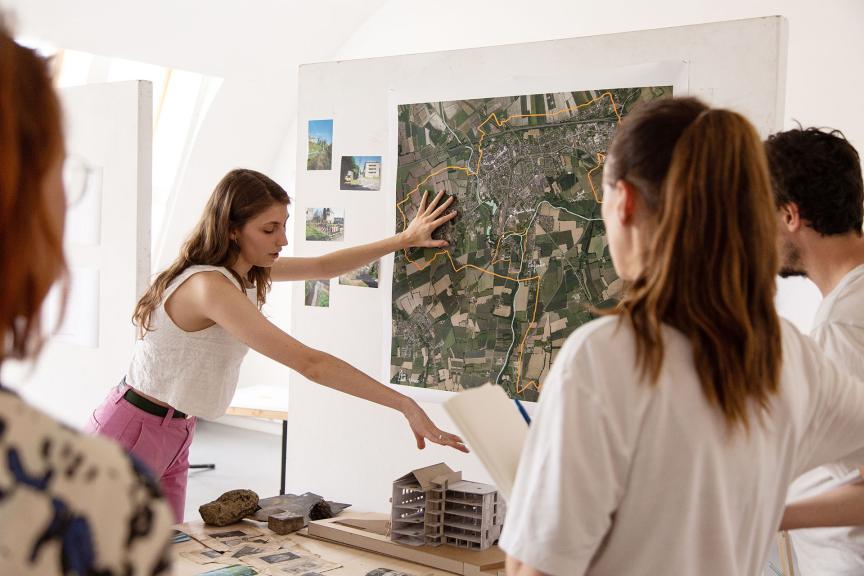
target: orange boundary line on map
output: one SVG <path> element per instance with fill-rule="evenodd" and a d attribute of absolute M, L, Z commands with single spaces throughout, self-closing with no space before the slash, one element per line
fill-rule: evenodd
<path fill-rule="evenodd" d="M 447 166 L 432 172 L 422 180 L 397 203 L 397 207 L 403 220 L 403 230 L 407 225 L 407 218 L 402 207 L 427 181 L 437 175 L 451 170 L 464 172 L 469 176 L 475 176 L 479 174 L 483 153 L 482 143 L 486 136 L 483 126 L 493 119 L 499 128 L 517 118 L 544 117 L 553 117 L 565 112 L 571 112 L 596 103 L 602 99 L 608 97 L 618 121 L 622 121 L 615 99 L 609 91 L 588 102 L 552 113 L 536 114 L 512 115 L 500 121 L 493 111 L 477 128 L 481 135 L 478 144 L 478 160 L 474 170 L 467 166 Z M 417 267 L 419 271 L 428 267 L 442 254 L 446 255 L 454 272 L 459 272 L 467 268 L 472 268 L 486 274 L 519 283 L 537 280 L 536 294 L 532 317 L 520 343 L 518 355 L 515 388 L 518 395 L 532 387 L 539 391 L 539 383 L 532 381 L 520 388 L 522 362 L 525 342 L 535 323 L 540 294 L 541 280 L 539 275 L 527 278 L 516 278 L 501 275 L 483 268 L 469 264 L 457 267 L 449 252 L 444 250 L 435 253 L 432 258 L 421 266 L 409 257 L 407 248 L 403 252 L 406 259 Z M 591 178 L 593 172 L 602 166 L 606 156 L 604 153 L 597 153 L 598 165 L 588 171 L 587 176 L 596 202 L 602 203 Z M 503 238 L 513 236 L 526 236 L 530 227 L 523 232 L 502 236 L 499 240 L 490 265 L 494 265 Z"/>

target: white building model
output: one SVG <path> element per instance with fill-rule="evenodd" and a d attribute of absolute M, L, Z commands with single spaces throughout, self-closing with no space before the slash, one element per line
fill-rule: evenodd
<path fill-rule="evenodd" d="M 505 504 L 494 486 L 462 480 L 460 472 L 455 472 L 443 463 L 412 471 L 394 481 L 391 514 L 391 541 L 416 546 L 426 545 L 437 546 L 444 544 L 467 549 L 481 550 L 491 547 L 500 535 L 505 514 Z"/>

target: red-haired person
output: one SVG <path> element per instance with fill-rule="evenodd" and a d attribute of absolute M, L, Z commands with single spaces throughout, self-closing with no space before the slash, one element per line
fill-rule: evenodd
<path fill-rule="evenodd" d="M 151 473 L 112 442 L 80 434 L 26 403 L 20 396 L 0 384 L 0 574 L 46 576 L 76 574 L 167 574 L 170 570 L 168 551 L 172 515 Z M 67 202 L 62 176 L 66 156 L 59 99 L 53 88 L 46 61 L 31 50 L 18 45 L 0 23 L 0 327 L 3 343 L 0 360 L 36 358 L 43 339 L 40 329 L 40 309 L 52 283 L 67 276 L 62 242 Z"/>
<path fill-rule="evenodd" d="M 802 472 L 864 448 L 864 386 L 836 368 L 814 342 L 778 317 L 774 308 L 777 220 L 764 148 L 753 126 L 738 113 L 708 107 L 696 99 L 675 99 L 648 103 L 621 122 L 604 166 L 602 211 L 615 271 L 631 285 L 611 314 L 580 327 L 567 339 L 547 377 L 520 464 L 500 546 L 508 553 L 507 570 L 509 575 L 659 575 L 750 576 L 760 573 L 780 522 L 788 484 Z"/>
<path fill-rule="evenodd" d="M 266 319 L 260 311 L 272 282 L 331 278 L 356 269 L 394 250 L 417 246 L 446 246 L 446 241 L 432 239 L 432 231 L 457 215 L 453 211 L 445 213 L 453 198 L 441 203 L 441 192 L 427 206 L 425 194 L 415 218 L 401 234 L 380 241 L 309 258 L 278 257 L 286 242 L 288 195 L 277 183 L 262 173 L 241 168 L 228 173 L 215 187 L 197 224 L 175 261 L 157 277 L 135 307 L 134 320 L 141 330 L 126 378 L 94 412 L 87 429 L 114 438 L 154 470 L 179 523 L 183 518 L 188 470 L 188 452 L 197 418 L 214 419 L 224 415 L 236 389 L 241 361 L 250 347 L 296 371 L 312 381 L 399 411 L 404 415 L 420 449 L 426 440 L 467 451 L 459 437 L 438 429 L 414 400 L 376 381 L 340 359 L 302 344 Z"/>

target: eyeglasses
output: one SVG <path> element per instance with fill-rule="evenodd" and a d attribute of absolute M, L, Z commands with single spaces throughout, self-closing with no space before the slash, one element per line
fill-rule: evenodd
<path fill-rule="evenodd" d="M 67 207 L 72 207 L 82 200 L 87 191 L 95 169 L 86 162 L 81 156 L 73 155 L 68 155 L 64 163 L 63 170 L 63 183 L 66 197 Z"/>

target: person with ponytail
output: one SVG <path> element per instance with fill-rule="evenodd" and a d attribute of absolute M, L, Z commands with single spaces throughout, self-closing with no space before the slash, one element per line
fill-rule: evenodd
<path fill-rule="evenodd" d="M 456 212 L 445 213 L 453 198 L 441 203 L 441 192 L 427 206 L 425 195 L 415 218 L 404 231 L 390 238 L 312 258 L 279 258 L 279 252 L 287 243 L 286 231 L 289 197 L 279 185 L 264 174 L 248 169 L 234 169 L 221 179 L 208 200 L 202 216 L 174 262 L 157 276 L 137 305 L 132 318 L 141 331 L 126 377 L 93 413 L 86 430 L 116 439 L 124 448 L 141 459 L 156 473 L 178 523 L 183 521 L 188 467 L 188 453 L 198 418 L 215 419 L 225 414 L 238 383 L 240 364 L 249 347 L 293 369 L 312 381 L 402 412 L 421 450 L 427 441 L 468 451 L 458 436 L 439 430 L 414 400 L 382 384 L 335 357 L 303 345 L 267 320 L 260 312 L 272 281 L 332 278 L 355 269 L 393 251 L 413 246 L 446 246 L 446 241 L 432 239 L 432 231 L 455 216 Z"/>
<path fill-rule="evenodd" d="M 40 411 L 10 389 L 0 385 L 0 574 L 12 576 L 167 574 L 171 573 L 170 542 L 172 513 L 160 493 L 157 481 L 142 464 L 122 451 L 115 443 L 81 434 Z M 53 284 L 58 281 L 64 295 L 68 281 L 67 265 L 62 248 L 67 206 L 81 195 L 86 187 L 73 188 L 64 178 L 65 171 L 82 166 L 66 154 L 61 105 L 50 76 L 48 62 L 32 50 L 16 43 L 0 17 L 0 339 L 0 366 L 10 359 L 36 361 L 44 339 L 42 305 Z"/>
<path fill-rule="evenodd" d="M 617 307 L 575 331 L 562 347 L 546 380 L 520 463 L 500 545 L 507 553 L 508 575 L 684 574 L 750 576 L 760 573 L 781 519 L 788 484 L 800 473 L 864 447 L 864 385 L 852 380 L 825 358 L 816 345 L 777 315 L 773 304 L 777 266 L 775 210 L 764 148 L 753 126 L 739 113 L 708 107 L 697 99 L 683 98 L 648 103 L 623 120 L 608 152 L 603 177 L 602 213 L 615 270 L 630 286 Z"/>

